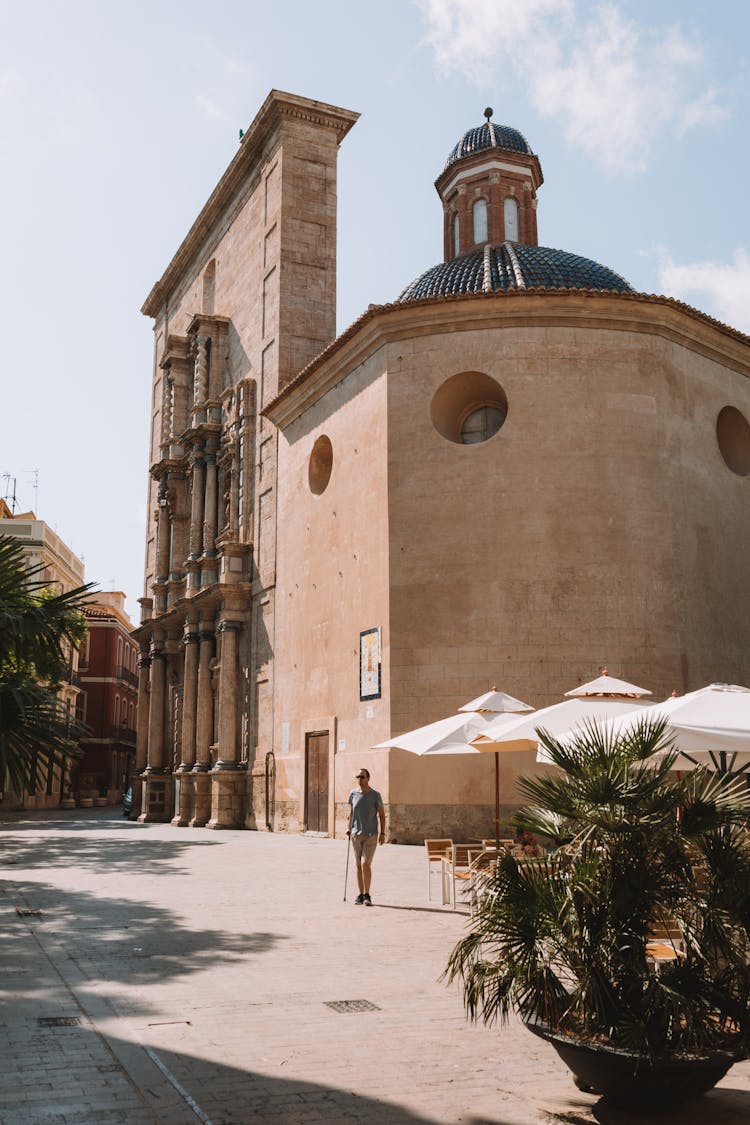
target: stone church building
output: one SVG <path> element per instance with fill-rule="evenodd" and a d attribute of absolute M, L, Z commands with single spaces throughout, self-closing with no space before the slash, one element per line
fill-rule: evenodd
<path fill-rule="evenodd" d="M 540 160 L 521 133 L 490 120 L 468 130 L 451 151 L 435 185 L 443 210 L 444 260 L 336 337 L 336 153 L 358 114 L 273 90 L 241 140 L 240 148 L 142 308 L 154 320 L 155 343 L 145 587 L 140 628 L 137 815 L 180 825 L 343 833 L 355 771 L 366 764 L 386 803 L 390 839 L 420 842 L 426 835 L 487 836 L 493 817 L 493 754 L 425 759 L 374 745 L 408 729 L 446 716 L 491 686 L 543 707 L 608 664 L 612 673 L 652 689 L 655 699 L 719 680 L 747 683 L 750 678 L 750 493 L 750 339 L 675 300 L 635 292 L 618 274 L 586 258 L 537 245 L 537 199 L 543 180 Z M 505 801 L 512 807 L 514 773 L 535 768 L 528 758 L 500 771 Z"/>

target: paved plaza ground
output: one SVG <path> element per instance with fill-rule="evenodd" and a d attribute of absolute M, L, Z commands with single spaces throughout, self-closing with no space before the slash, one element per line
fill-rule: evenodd
<path fill-rule="evenodd" d="M 439 980 L 449 953 L 468 917 L 427 900 L 423 849 L 385 845 L 375 856 L 372 909 L 356 906 L 351 868 L 348 901 L 343 903 L 346 841 L 248 832 L 217 832 L 128 823 L 115 810 L 6 814 L 0 821 L 0 1124 L 121 1123 L 176 1125 L 240 1123 L 378 1122 L 384 1125 L 520 1125 L 655 1122 L 665 1125 L 735 1125 L 750 1120 L 750 1063 L 737 1064 L 713 1093 L 660 1117 L 629 1114 L 578 1092 L 552 1049 L 517 1025 L 491 1029 L 466 1023 L 458 991 Z M 340 1012 L 329 1005 L 337 1001 L 369 1001 L 369 1010 Z"/>

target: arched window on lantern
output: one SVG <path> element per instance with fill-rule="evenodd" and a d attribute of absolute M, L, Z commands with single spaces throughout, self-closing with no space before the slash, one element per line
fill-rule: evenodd
<path fill-rule="evenodd" d="M 479 199 L 474 202 L 472 210 L 473 220 L 473 236 L 474 244 L 479 244 L 487 241 L 488 237 L 488 227 L 487 204 L 485 199 Z"/>
<path fill-rule="evenodd" d="M 517 242 L 519 239 L 519 218 L 518 205 L 517 200 L 513 197 L 509 196 L 504 199 L 504 237 L 506 241 Z"/>

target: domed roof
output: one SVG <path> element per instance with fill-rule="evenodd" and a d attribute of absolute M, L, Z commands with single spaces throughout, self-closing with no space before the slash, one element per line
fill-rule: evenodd
<path fill-rule="evenodd" d="M 463 157 L 467 157 L 486 149 L 495 148 L 532 155 L 532 150 L 523 134 L 513 128 L 496 124 L 488 120 L 481 126 L 468 130 L 453 148 L 446 161 L 445 169 Z"/>
<path fill-rule="evenodd" d="M 632 287 L 620 276 L 601 264 L 565 251 L 527 244 L 505 242 L 480 247 L 446 262 L 440 263 L 425 272 L 403 291 L 397 301 L 401 302 L 436 297 L 538 287 L 557 289 L 573 288 L 633 292 Z"/>

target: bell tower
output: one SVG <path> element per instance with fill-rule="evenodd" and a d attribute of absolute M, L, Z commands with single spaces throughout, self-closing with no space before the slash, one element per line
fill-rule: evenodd
<path fill-rule="evenodd" d="M 450 154 L 443 171 L 434 183 L 444 209 L 444 256 L 445 262 L 484 245 L 506 242 L 538 245 L 536 212 L 537 192 L 543 181 L 540 162 L 521 133 L 511 127 L 498 125 L 491 121 L 493 109 L 488 107 L 484 110 L 485 124 L 464 134 Z"/>

